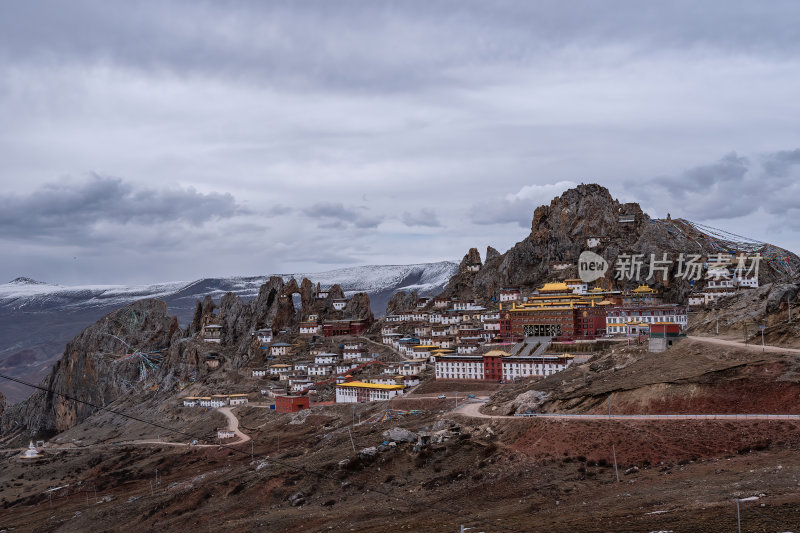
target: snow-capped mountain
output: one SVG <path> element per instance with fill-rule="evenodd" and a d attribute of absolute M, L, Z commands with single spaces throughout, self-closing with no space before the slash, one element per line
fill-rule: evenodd
<path fill-rule="evenodd" d="M 158 298 L 166 301 L 170 312 L 176 314 L 183 326 L 191 319 L 197 299 L 210 295 L 216 299 L 228 292 L 234 292 L 246 300 L 257 296 L 260 287 L 270 275 L 249 277 L 209 278 L 188 282 L 172 282 L 141 286 L 107 285 L 68 286 L 45 283 L 27 278 L 19 278 L 0 286 L 0 360 L 0 370 L 37 383 L 60 356 L 65 344 L 81 330 L 106 314 L 133 301 L 144 298 Z M 368 292 L 375 316 L 383 315 L 389 298 L 397 291 L 418 291 L 421 295 L 440 293 L 459 266 L 451 261 L 425 264 L 403 265 L 377 265 L 346 268 L 317 273 L 278 274 L 286 280 L 294 277 L 299 283 L 304 277 L 326 288 L 338 283 L 348 295 L 358 292 Z M 0 389 L 12 403 L 27 397 L 30 391 L 0 379 Z"/>

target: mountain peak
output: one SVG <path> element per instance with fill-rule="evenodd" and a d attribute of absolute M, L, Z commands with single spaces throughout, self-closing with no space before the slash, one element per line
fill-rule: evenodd
<path fill-rule="evenodd" d="M 13 280 L 9 282 L 9 284 L 18 285 L 46 285 L 48 283 L 32 279 L 28 277 L 18 277 Z"/>

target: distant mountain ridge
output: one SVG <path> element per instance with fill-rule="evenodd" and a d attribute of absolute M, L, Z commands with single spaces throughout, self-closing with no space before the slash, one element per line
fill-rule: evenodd
<path fill-rule="evenodd" d="M 182 281 L 139 286 L 107 285 L 63 286 L 21 277 L 0 286 L 0 358 L 0 371 L 37 383 L 60 357 L 66 343 L 84 328 L 109 312 L 144 298 L 154 298 L 166 301 L 169 314 L 175 314 L 183 325 L 191 320 L 197 300 L 209 295 L 216 299 L 228 292 L 233 292 L 245 300 L 255 298 L 261 286 L 269 281 L 270 275 L 245 277 L 209 278 L 188 282 Z M 344 268 L 318 273 L 276 274 L 287 281 L 293 278 L 299 283 L 304 277 L 326 288 L 338 283 L 348 296 L 356 292 L 368 292 L 374 315 L 383 315 L 389 298 L 397 291 L 417 291 L 421 294 L 439 294 L 457 270 L 457 263 L 444 262 L 406 265 L 375 265 Z M 0 390 L 12 403 L 22 400 L 31 393 L 23 387 L 0 380 Z"/>

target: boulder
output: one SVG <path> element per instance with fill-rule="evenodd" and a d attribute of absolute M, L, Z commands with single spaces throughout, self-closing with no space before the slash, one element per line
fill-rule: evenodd
<path fill-rule="evenodd" d="M 395 427 L 385 431 L 381 434 L 385 440 L 391 442 L 406 442 L 411 443 L 416 442 L 418 438 L 417 434 L 403 428 Z"/>
<path fill-rule="evenodd" d="M 766 312 L 771 313 L 776 311 L 780 308 L 782 303 L 784 303 L 788 300 L 792 300 L 797 296 L 798 290 L 798 285 L 779 283 L 774 284 L 767 298 L 766 307 Z"/>
<path fill-rule="evenodd" d="M 378 451 L 376 447 L 368 447 L 361 450 L 360 450 L 359 454 L 362 459 L 371 459 L 378 455 Z"/>
<path fill-rule="evenodd" d="M 301 491 L 292 495 L 288 499 L 289 503 L 293 506 L 300 506 L 306 503 L 305 495 Z"/>

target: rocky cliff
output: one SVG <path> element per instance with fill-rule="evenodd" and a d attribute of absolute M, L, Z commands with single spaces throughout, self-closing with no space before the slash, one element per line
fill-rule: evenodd
<path fill-rule="evenodd" d="M 403 311 L 409 311 L 415 308 L 418 298 L 418 293 L 415 291 L 410 292 L 400 291 L 393 295 L 388 302 L 386 311 L 387 315 Z"/>
<path fill-rule="evenodd" d="M 346 316 L 355 319 L 362 319 L 370 322 L 374 322 L 374 316 L 370 306 L 369 294 L 362 292 L 353 295 L 348 301 L 343 311 Z"/>
<path fill-rule="evenodd" d="M 323 319 L 350 317 L 374 321 L 367 293 L 357 293 L 350 298 L 344 310 L 334 311 L 331 300 L 345 296 L 341 288 L 334 284 L 327 299 L 311 302 L 309 295 L 310 282 L 304 279 L 299 286 L 293 278 L 286 283 L 277 275 L 261 286 L 257 297 L 247 302 L 233 292 L 225 293 L 217 303 L 209 295 L 197 302 L 193 318 L 185 330 L 181 330 L 176 317 L 168 315 L 165 302 L 152 299 L 141 300 L 107 315 L 83 331 L 67 344 L 64 354 L 40 385 L 52 392 L 38 391 L 25 401 L 5 410 L 0 423 L 1 432 L 23 429 L 32 435 L 48 435 L 65 430 L 81 422 L 96 411 L 96 406 L 106 406 L 129 393 L 170 393 L 179 383 L 202 379 L 210 373 L 234 370 L 254 359 L 263 362 L 263 351 L 253 333 L 257 329 L 272 327 L 275 331 L 296 329 L 300 314 L 294 305 L 294 295 L 298 293 L 307 313 L 314 310 Z M 205 324 L 221 325 L 221 343 L 203 342 L 202 331 Z"/>
<path fill-rule="evenodd" d="M 530 234 L 505 253 L 497 255 L 488 249 L 486 261 L 477 272 L 465 271 L 466 262 L 474 262 L 477 251 L 473 249 L 465 257 L 459 270 L 445 289 L 443 295 L 489 301 L 502 286 L 517 286 L 532 289 L 549 280 L 578 277 L 577 262 L 582 251 L 590 250 L 602 256 L 611 266 L 599 283 L 624 288 L 636 286 L 636 281 L 617 282 L 614 278 L 614 265 L 620 254 L 644 254 L 645 260 L 641 273 L 644 280 L 649 274 L 649 259 L 651 254 L 660 259 L 665 252 L 673 260 L 681 253 L 707 256 L 728 250 L 690 223 L 680 220 L 653 220 L 635 203 L 622 203 L 612 197 L 607 188 L 594 184 L 582 184 L 553 199 L 549 204 L 536 208 L 533 214 Z M 800 271 L 800 258 L 790 252 L 767 245 L 766 253 L 783 258 L 781 262 L 790 265 L 788 274 L 776 261 L 761 261 L 759 275 L 762 283 L 785 280 Z M 665 298 L 674 301 L 684 301 L 691 287 L 687 281 L 676 279 L 678 264 L 674 264 L 666 281 L 659 271 L 649 283 L 665 290 Z"/>
<path fill-rule="evenodd" d="M 168 349 L 174 338 L 182 336 L 176 318 L 168 316 L 166 304 L 161 301 L 149 299 L 139 301 L 107 315 L 91 326 L 85 329 L 67 345 L 62 357 L 40 385 L 52 392 L 37 391 L 29 399 L 6 410 L 2 417 L 2 431 L 23 427 L 31 434 L 46 435 L 65 430 L 75 425 L 96 411 L 92 405 L 107 406 L 127 391 L 140 375 L 143 361 L 137 352 L 155 353 Z"/>

